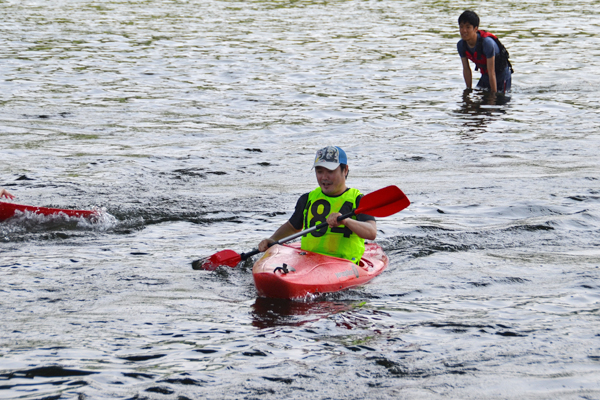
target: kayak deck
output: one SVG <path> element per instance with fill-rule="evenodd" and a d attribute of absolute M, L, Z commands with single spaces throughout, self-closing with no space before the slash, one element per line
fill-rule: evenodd
<path fill-rule="evenodd" d="M 263 256 L 253 265 L 253 277 L 259 296 L 273 298 L 302 298 L 309 294 L 318 294 L 335 292 L 366 283 L 378 275 L 387 267 L 389 260 L 379 245 L 372 243 L 365 243 L 365 251 L 359 266 L 348 260 L 305 251 L 300 249 L 300 243 L 293 243 L 289 245 L 275 245 L 268 249 Z"/>

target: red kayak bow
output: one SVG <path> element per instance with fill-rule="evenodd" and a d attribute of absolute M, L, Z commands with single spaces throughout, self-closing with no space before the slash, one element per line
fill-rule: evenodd
<path fill-rule="evenodd" d="M 410 202 L 406 195 L 396 186 L 392 185 L 363 196 L 360 201 L 359 207 L 347 214 L 338 217 L 338 222 L 358 214 L 365 214 L 377 217 L 386 217 L 394 214 L 404 209 L 410 205 Z M 223 250 L 218 252 L 207 258 L 196 260 L 192 262 L 192 269 L 207 270 L 213 271 L 219 266 L 228 266 L 234 268 L 242 261 L 261 252 L 257 248 L 247 253 L 239 254 L 232 250 Z M 325 222 L 282 239 L 272 244 L 282 244 L 308 233 L 322 228 L 328 224 Z"/>

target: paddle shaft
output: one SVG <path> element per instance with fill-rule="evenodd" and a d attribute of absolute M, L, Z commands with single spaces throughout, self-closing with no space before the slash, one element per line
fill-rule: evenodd
<path fill-rule="evenodd" d="M 296 233 L 281 239 L 269 245 L 269 247 L 278 244 L 282 244 L 309 233 L 322 228 L 328 225 L 327 221 L 319 224 L 305 230 Z M 242 261 L 261 252 L 259 251 L 261 250 L 255 249 L 247 253 L 243 253 L 240 255 Z M 337 219 L 338 222 L 355 215 L 356 209 L 351 212 L 340 216 Z"/>

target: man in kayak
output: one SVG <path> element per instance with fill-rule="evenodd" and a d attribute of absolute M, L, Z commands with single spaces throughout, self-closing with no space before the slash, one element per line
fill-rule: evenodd
<path fill-rule="evenodd" d="M 14 195 L 13 195 L 6 190 L 7 189 L 0 188 L 0 198 L 5 197 L 3 198 L 14 199 Z"/>
<path fill-rule="evenodd" d="M 313 166 L 319 187 L 308 193 L 303 194 L 298 200 L 293 214 L 290 219 L 280 226 L 270 238 L 262 240 L 257 247 L 262 252 L 266 251 L 270 245 L 281 239 L 326 221 L 329 226 L 304 235 L 301 240 L 301 249 L 309 251 L 347 259 L 356 263 L 360 261 L 365 249 L 365 239 L 372 240 L 376 238 L 377 230 L 375 218 L 371 216 L 363 214 L 337 222 L 338 217 L 349 212 L 358 207 L 362 195 L 359 190 L 346 187 L 346 181 L 349 170 L 346 153 L 339 146 L 329 146 L 317 151 Z"/>
<path fill-rule="evenodd" d="M 469 59 L 476 64 L 476 70 L 479 69 L 482 75 L 476 87 L 486 89 L 493 93 L 498 92 L 504 93 L 510 89 L 511 85 L 511 76 L 512 68 L 508 59 L 508 53 L 504 47 L 499 41 L 496 36 L 490 33 L 479 29 L 479 24 L 480 20 L 477 14 L 473 11 L 467 10 L 462 13 L 458 20 L 461 39 L 457 44 L 457 48 L 462 62 L 464 80 L 468 89 L 472 88 L 472 72 L 469 63 Z"/>

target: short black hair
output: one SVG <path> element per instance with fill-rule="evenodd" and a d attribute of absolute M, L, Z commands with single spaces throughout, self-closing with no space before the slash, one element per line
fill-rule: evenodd
<path fill-rule="evenodd" d="M 472 25 L 474 27 L 479 27 L 480 20 L 478 16 L 475 12 L 468 10 L 466 10 L 459 16 L 458 21 L 459 25 L 462 23 L 468 23 Z"/>

